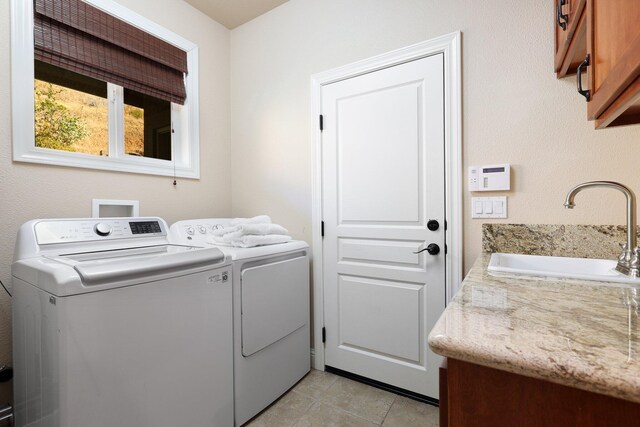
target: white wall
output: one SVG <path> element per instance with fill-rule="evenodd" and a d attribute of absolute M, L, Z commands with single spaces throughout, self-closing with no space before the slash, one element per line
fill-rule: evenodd
<path fill-rule="evenodd" d="M 191 217 L 229 216 L 231 205 L 229 123 L 229 31 L 181 0 L 117 0 L 122 4 L 199 45 L 200 65 L 200 96 L 201 180 L 179 179 L 177 187 L 172 187 L 172 178 L 36 165 L 12 162 L 11 152 L 10 71 L 10 9 L 8 0 L 0 1 L 0 97 L 3 101 L 0 105 L 0 279 L 7 285 L 10 281 L 10 269 L 16 232 L 20 224 L 30 219 L 48 217 L 76 217 L 91 216 L 91 198 L 140 200 L 140 215 L 158 215 L 170 222 Z M 10 300 L 0 288 L 0 365 L 11 361 L 11 323 Z M 6 384 L 0 384 L 0 403 L 9 401 L 10 389 Z"/>
<path fill-rule="evenodd" d="M 468 165 L 512 163 L 513 189 L 509 194 L 509 223 L 624 223 L 624 197 L 602 190 L 580 193 L 576 210 L 566 211 L 562 205 L 567 190 L 575 184 L 592 179 L 618 180 L 640 192 L 640 176 L 637 172 L 640 153 L 640 125 L 620 129 L 595 131 L 592 123 L 587 122 L 585 100 L 576 93 L 574 77 L 557 81 L 553 72 L 553 1 L 453 0 L 292 0 L 231 32 L 232 164 L 232 205 L 234 215 L 243 216 L 267 212 L 290 229 L 297 238 L 311 242 L 311 156 L 310 131 L 317 119 L 310 120 L 310 75 L 457 30 L 462 30 L 463 72 L 463 151 L 465 171 Z M 465 266 L 469 268 L 481 250 L 481 224 L 489 220 L 470 220 L 469 195 L 465 188 L 464 242 Z"/>

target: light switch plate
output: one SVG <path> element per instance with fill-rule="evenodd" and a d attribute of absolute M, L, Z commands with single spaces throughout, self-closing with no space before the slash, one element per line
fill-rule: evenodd
<path fill-rule="evenodd" d="M 507 196 L 502 196 L 500 197 L 472 197 L 472 207 L 471 205 L 472 218 L 498 218 L 503 219 L 507 218 Z"/>

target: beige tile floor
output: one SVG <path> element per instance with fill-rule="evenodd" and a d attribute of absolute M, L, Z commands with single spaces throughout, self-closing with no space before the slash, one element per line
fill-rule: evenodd
<path fill-rule="evenodd" d="M 398 427 L 438 427 L 438 408 L 329 373 L 313 370 L 286 394 L 246 425 L 252 427 L 283 427 L 290 426 L 301 427 L 330 426 L 340 427 L 345 426 L 364 427 L 375 426 Z"/>

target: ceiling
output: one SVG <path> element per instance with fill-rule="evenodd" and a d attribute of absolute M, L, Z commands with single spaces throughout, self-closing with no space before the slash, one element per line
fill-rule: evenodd
<path fill-rule="evenodd" d="M 289 0 L 184 0 L 216 21 L 231 29 L 243 24 L 267 12 L 288 1 Z"/>

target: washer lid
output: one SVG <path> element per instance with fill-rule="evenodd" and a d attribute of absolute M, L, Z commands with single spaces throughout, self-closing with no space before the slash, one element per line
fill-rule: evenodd
<path fill-rule="evenodd" d="M 46 291 L 58 296 L 70 295 L 144 283 L 174 277 L 221 266 L 225 261 L 225 256 L 218 248 L 203 248 L 175 245 L 155 245 L 153 246 L 62 254 L 15 262 L 12 274 Z"/>
<path fill-rule="evenodd" d="M 141 279 L 152 275 L 165 274 L 175 275 L 179 271 L 218 264 L 224 261 L 224 254 L 216 248 L 202 249 L 190 246 L 168 245 L 160 245 L 148 247 L 90 252 L 55 256 L 49 258 L 73 266 L 80 276 L 84 286 L 92 286 L 127 280 Z"/>

